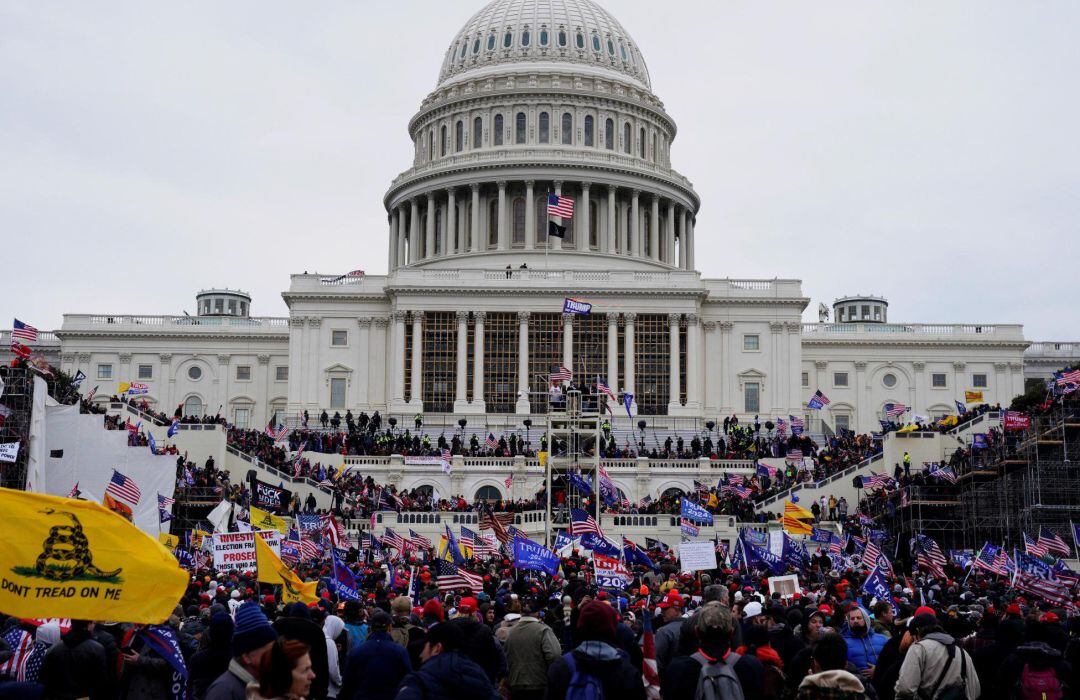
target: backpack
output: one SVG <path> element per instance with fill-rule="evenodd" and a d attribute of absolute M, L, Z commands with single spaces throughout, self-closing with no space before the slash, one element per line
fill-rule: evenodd
<path fill-rule="evenodd" d="M 415 627 L 408 623 L 407 625 L 400 627 L 395 626 L 390 629 L 389 633 L 393 641 L 402 646 L 408 648 L 410 633 L 410 628 Z"/>
<path fill-rule="evenodd" d="M 961 677 L 959 683 L 953 683 L 943 688 L 941 686 L 951 666 L 958 646 L 955 644 L 945 645 L 947 650 L 947 658 L 941 673 L 928 697 L 934 700 L 966 700 L 967 666 L 965 653 L 960 649 Z"/>
<path fill-rule="evenodd" d="M 1019 697 L 1023 700 L 1060 700 L 1064 697 L 1063 686 L 1054 669 L 1050 667 L 1039 670 L 1033 669 L 1030 664 L 1025 664 L 1022 671 L 1018 687 Z"/>
<path fill-rule="evenodd" d="M 696 652 L 690 657 L 702 665 L 695 693 L 694 700 L 744 700 L 744 696 L 740 682 L 734 670 L 734 666 L 742 656 L 731 651 L 725 658 L 714 663 L 710 662 L 701 652 Z"/>
<path fill-rule="evenodd" d="M 604 700 L 605 695 L 602 683 L 596 676 L 578 671 L 572 651 L 563 656 L 571 673 L 571 677 L 563 700 Z"/>

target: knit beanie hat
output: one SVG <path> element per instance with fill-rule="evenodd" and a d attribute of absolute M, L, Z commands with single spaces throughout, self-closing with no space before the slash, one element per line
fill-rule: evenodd
<path fill-rule="evenodd" d="M 235 628 L 232 643 L 234 658 L 263 646 L 276 640 L 277 635 L 259 605 L 253 602 L 247 602 L 238 608 L 235 619 Z"/>
<path fill-rule="evenodd" d="M 598 601 L 592 601 L 580 608 L 577 626 L 581 640 L 596 640 L 608 642 L 614 642 L 618 618 L 612 607 L 606 603 Z"/>

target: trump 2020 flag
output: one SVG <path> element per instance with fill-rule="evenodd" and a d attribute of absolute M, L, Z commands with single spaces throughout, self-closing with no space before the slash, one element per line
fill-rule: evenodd
<path fill-rule="evenodd" d="M 543 571 L 551 575 L 556 575 L 561 559 L 544 546 L 523 537 L 519 537 L 514 540 L 513 548 L 514 558 L 514 568 Z"/>
<path fill-rule="evenodd" d="M 17 527 L 10 528 L 0 540 L 0 575 L 5 580 L 0 590 L 0 611 L 21 618 L 66 618 L 108 620 L 146 624 L 160 624 L 169 617 L 186 588 L 188 575 L 164 546 L 121 517 L 96 503 L 0 488 L 0 509 Z"/>
<path fill-rule="evenodd" d="M 863 591 L 879 600 L 890 600 L 890 591 L 888 583 L 884 575 L 879 568 L 875 566 L 863 584 Z"/>

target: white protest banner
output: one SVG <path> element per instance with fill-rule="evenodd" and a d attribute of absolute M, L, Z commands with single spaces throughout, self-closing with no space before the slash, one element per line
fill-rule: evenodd
<path fill-rule="evenodd" d="M 0 443 L 0 462 L 16 462 L 19 451 L 20 442 L 17 441 L 12 443 Z"/>
<path fill-rule="evenodd" d="M 802 590 L 796 574 L 789 575 L 769 577 L 768 582 L 770 594 L 779 592 L 782 599 L 787 599 L 791 598 L 797 593 L 801 594 Z"/>
<path fill-rule="evenodd" d="M 768 532 L 768 551 L 772 554 L 778 557 L 783 556 L 784 532 L 781 528 L 777 530 L 772 530 Z"/>
<path fill-rule="evenodd" d="M 275 530 L 260 530 L 256 532 L 267 544 L 280 559 L 281 553 L 281 543 L 282 537 L 281 533 Z"/>
<path fill-rule="evenodd" d="M 682 571 L 710 570 L 717 568 L 716 553 L 712 540 L 701 542 L 685 542 L 678 545 L 680 563 Z"/>
<path fill-rule="evenodd" d="M 406 456 L 404 461 L 405 466 L 436 466 L 446 473 L 449 473 L 450 466 L 450 462 L 438 456 Z"/>
<path fill-rule="evenodd" d="M 212 537 L 213 566 L 219 570 L 241 570 L 254 571 L 257 567 L 257 562 L 254 531 L 243 533 L 216 533 Z"/>

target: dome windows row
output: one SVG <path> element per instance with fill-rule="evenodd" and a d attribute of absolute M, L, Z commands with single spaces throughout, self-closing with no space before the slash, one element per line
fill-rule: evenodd
<path fill-rule="evenodd" d="M 535 134 L 530 130 L 530 115 L 524 111 L 515 111 L 510 118 L 499 112 L 486 116 L 458 118 L 426 130 L 417 142 L 417 159 L 430 162 L 442 157 L 488 146 L 494 147 L 510 145 L 548 145 L 581 146 L 621 152 L 656 164 L 667 164 L 667 142 L 656 129 L 636 125 L 633 121 L 585 114 L 581 119 L 581 132 L 575 131 L 576 113 L 572 111 L 552 112 L 542 109 L 532 117 Z M 490 136 L 485 140 L 485 125 L 490 126 Z"/>

